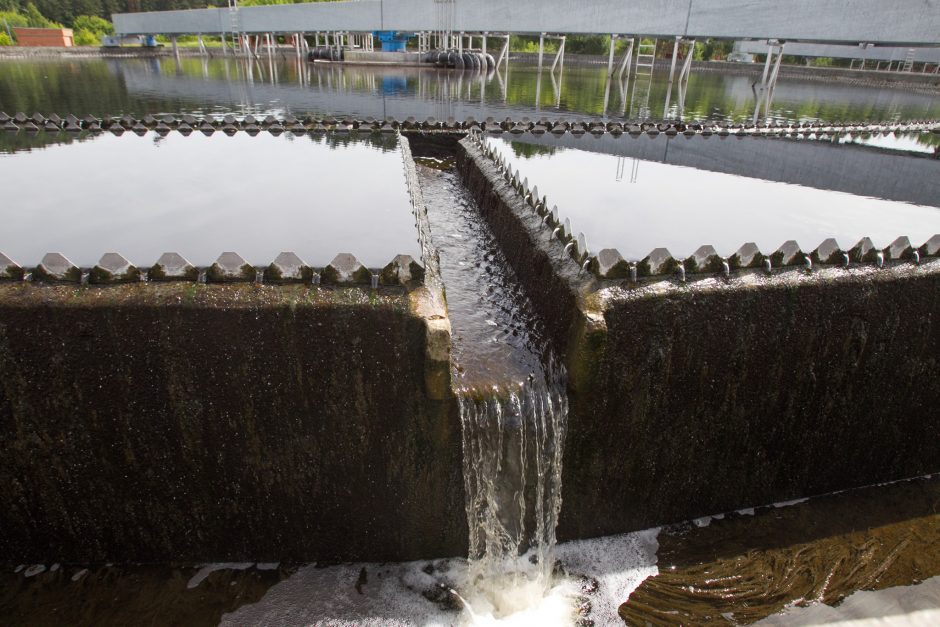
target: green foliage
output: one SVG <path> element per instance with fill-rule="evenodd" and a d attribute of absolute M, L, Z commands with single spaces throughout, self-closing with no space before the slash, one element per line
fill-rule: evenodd
<path fill-rule="evenodd" d="M 80 15 L 73 20 L 71 27 L 77 31 L 86 31 L 101 36 L 114 34 L 114 29 L 112 24 L 108 21 L 99 17 L 91 15 Z"/>
<path fill-rule="evenodd" d="M 26 16 L 13 11 L 2 11 L 0 14 L 0 28 L 3 28 L 4 21 L 8 27 L 12 29 L 14 27 L 28 27 L 28 20 Z"/>
<path fill-rule="evenodd" d="M 73 34 L 74 44 L 77 46 L 101 46 L 101 37 L 99 34 L 86 30 L 76 30 Z"/>
<path fill-rule="evenodd" d="M 0 46 L 12 46 L 13 42 L 11 38 L 4 32 L 0 31 Z"/>
<path fill-rule="evenodd" d="M 609 53 L 610 37 L 605 35 L 580 35 L 569 37 L 566 42 L 566 52 L 578 54 L 603 55 Z"/>
<path fill-rule="evenodd" d="M 825 57 L 820 57 L 813 59 L 813 66 L 820 67 L 828 67 L 833 65 L 833 59 Z"/>
<path fill-rule="evenodd" d="M 34 4 L 31 2 L 25 6 L 25 13 L 27 20 L 27 26 L 34 28 L 61 28 L 61 25 L 45 17 Z"/>

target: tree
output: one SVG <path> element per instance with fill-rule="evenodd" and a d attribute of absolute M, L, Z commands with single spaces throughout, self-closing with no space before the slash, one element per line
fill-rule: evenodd
<path fill-rule="evenodd" d="M 27 20 L 28 26 L 32 28 L 55 28 L 61 26 L 46 18 L 32 2 L 31 2 L 26 5 L 25 13 Z"/>

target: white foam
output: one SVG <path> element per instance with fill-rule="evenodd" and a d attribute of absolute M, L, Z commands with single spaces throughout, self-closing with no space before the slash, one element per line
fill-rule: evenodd
<path fill-rule="evenodd" d="M 558 544 L 555 555 L 572 576 L 556 582 L 546 594 L 539 583 L 523 575 L 529 561 L 523 556 L 516 565 L 523 571 L 514 588 L 506 581 L 474 587 L 467 580 L 468 568 L 466 560 L 458 558 L 386 564 L 364 563 L 346 564 L 321 568 L 311 565 L 300 569 L 291 577 L 269 589 L 258 603 L 243 606 L 221 618 L 221 625 L 329 625 L 333 626 L 478 625 L 570 625 L 575 621 L 574 596 L 581 594 L 578 575 L 596 579 L 598 590 L 589 596 L 592 608 L 588 617 L 597 625 L 618 624 L 618 608 L 645 578 L 656 574 L 657 528 L 646 531 Z M 447 610 L 423 595 L 448 597 L 444 588 L 455 589 L 471 608 Z"/>
<path fill-rule="evenodd" d="M 195 588 L 213 572 L 224 570 L 245 570 L 254 565 L 251 561 L 247 563 L 216 563 L 203 565 L 199 571 L 191 578 L 187 584 L 187 588 L 191 589 Z"/>
<path fill-rule="evenodd" d="M 926 580 L 919 585 L 901 586 L 874 591 L 859 591 L 847 597 L 836 607 L 818 603 L 803 607 L 789 606 L 783 611 L 761 621 L 756 625 L 771 626 L 794 626 L 832 624 L 843 627 L 934 626 L 940 624 L 940 575 Z"/>
<path fill-rule="evenodd" d="M 256 563 L 256 569 L 263 571 L 271 570 L 275 570 L 279 567 L 279 563 Z"/>

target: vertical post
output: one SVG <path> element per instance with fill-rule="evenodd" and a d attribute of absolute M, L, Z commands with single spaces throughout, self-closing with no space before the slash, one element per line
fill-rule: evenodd
<path fill-rule="evenodd" d="M 482 52 L 485 56 L 487 53 L 487 32 L 483 32 L 482 35 Z"/>
<path fill-rule="evenodd" d="M 174 56 L 178 61 L 179 59 L 179 53 L 177 41 L 177 38 L 174 34 L 171 38 L 172 46 Z"/>
<path fill-rule="evenodd" d="M 675 39 L 671 62 L 670 71 L 668 80 L 666 96 L 664 105 L 663 116 L 664 119 L 668 118 L 668 112 L 671 101 L 671 93 L 673 86 L 675 71 L 679 48 L 680 38 L 678 35 Z"/>
<path fill-rule="evenodd" d="M 540 75 L 543 65 L 544 47 L 544 42 L 545 34 L 543 31 L 540 35 L 539 42 L 538 65 L 538 71 Z"/>
<path fill-rule="evenodd" d="M 613 62 L 614 56 L 616 35 L 611 34 L 610 39 L 609 53 L 608 57 L 607 74 L 608 77 L 612 76 L 613 68 Z"/>
<path fill-rule="evenodd" d="M 603 116 L 606 117 L 609 103 L 610 90 L 613 71 L 613 62 L 615 50 L 616 36 L 615 34 L 610 34 L 610 40 L 607 69 L 605 76 L 605 85 L 603 105 Z"/>

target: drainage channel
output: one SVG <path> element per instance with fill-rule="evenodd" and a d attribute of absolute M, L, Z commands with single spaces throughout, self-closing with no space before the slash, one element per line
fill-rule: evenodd
<path fill-rule="evenodd" d="M 576 618 L 573 602 L 567 610 L 558 601 L 570 598 L 566 579 L 555 574 L 555 529 L 561 505 L 561 464 L 567 420 L 566 378 L 563 368 L 556 364 L 542 326 L 469 191 L 461 183 L 452 158 L 418 159 L 417 169 L 427 207 L 432 237 L 439 256 L 452 330 L 453 380 L 463 432 L 463 459 L 469 538 L 469 577 L 466 590 L 459 591 L 472 619 L 501 619 L 517 615 L 569 623 Z"/>

